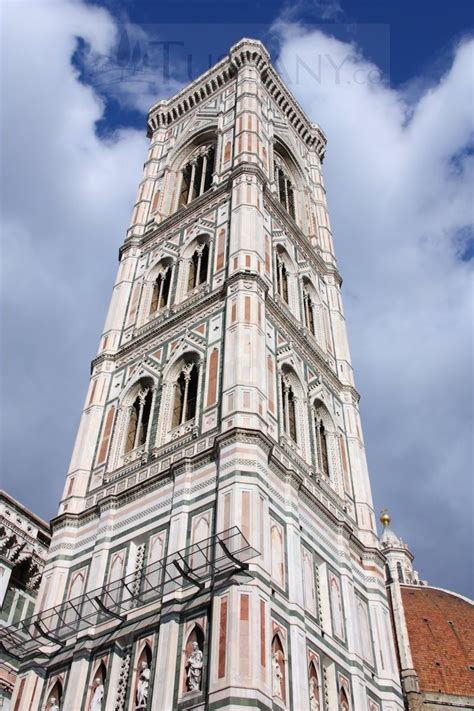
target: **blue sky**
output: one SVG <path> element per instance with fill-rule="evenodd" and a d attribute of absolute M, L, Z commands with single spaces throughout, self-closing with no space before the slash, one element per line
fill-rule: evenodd
<path fill-rule="evenodd" d="M 321 124 L 328 137 L 325 175 L 337 257 L 344 280 L 343 293 L 376 509 L 390 507 L 396 531 L 411 545 L 421 577 L 438 586 L 472 594 L 472 381 L 473 146 L 472 3 L 321 0 L 290 5 L 274 2 L 85 3 L 79 0 L 6 1 L 2 5 L 2 275 L 1 486 L 42 516 L 51 518 L 56 511 L 87 386 L 90 360 L 95 354 L 115 276 L 118 248 L 125 235 L 146 151 L 145 120 L 147 106 L 177 90 L 244 35 L 266 42 L 276 66 L 311 119 Z"/>

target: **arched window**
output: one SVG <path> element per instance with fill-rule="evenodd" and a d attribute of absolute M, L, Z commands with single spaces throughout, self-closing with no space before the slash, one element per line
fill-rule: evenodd
<path fill-rule="evenodd" d="M 125 454 L 140 446 L 146 443 L 150 420 L 151 410 L 153 395 L 151 388 L 147 387 L 143 387 L 138 393 L 129 410 L 129 419 L 127 431 L 127 436 L 125 448 Z"/>
<path fill-rule="evenodd" d="M 164 263 L 160 267 L 157 277 L 153 285 L 153 290 L 149 314 L 152 315 L 164 308 L 168 305 L 171 283 L 171 265 Z"/>
<path fill-rule="evenodd" d="M 187 290 L 188 292 L 207 281 L 208 277 L 209 253 L 209 246 L 205 241 L 197 246 L 191 258 L 189 266 L 188 281 Z"/>
<path fill-rule="evenodd" d="M 272 677 L 272 692 L 273 698 L 279 699 L 285 703 L 286 699 L 286 678 L 285 661 L 282 644 L 279 635 L 275 634 L 272 641 L 272 657 L 271 661 Z"/>
<path fill-rule="evenodd" d="M 288 379 L 283 374 L 282 379 L 282 396 L 283 418 L 283 424 L 285 433 L 295 442 L 298 442 L 297 433 L 296 411 L 294 391 Z"/>
<path fill-rule="evenodd" d="M 314 335 L 316 335 L 314 316 L 314 305 L 308 285 L 305 283 L 303 286 L 303 303 L 304 323 L 306 328 Z"/>
<path fill-rule="evenodd" d="M 320 711 L 320 690 L 318 677 L 316 669 L 313 661 L 311 661 L 309 665 L 308 675 L 309 677 L 309 693 L 310 711 Z"/>
<path fill-rule="evenodd" d="M 318 412 L 315 415 L 315 424 L 317 453 L 318 459 L 318 467 L 321 473 L 328 477 L 330 476 L 329 465 L 327 435 L 323 420 L 318 418 Z"/>
<path fill-rule="evenodd" d="M 339 703 L 340 711 L 350 711 L 350 707 L 348 697 L 344 687 L 341 687 L 341 688 L 339 696 Z"/>
<path fill-rule="evenodd" d="M 185 648 L 184 661 L 183 690 L 184 693 L 188 692 L 199 691 L 202 689 L 202 675 L 204 663 L 203 653 L 204 649 L 204 634 L 200 626 L 196 624 L 188 636 Z"/>
<path fill-rule="evenodd" d="M 198 366 L 194 360 L 184 364 L 175 382 L 172 421 L 172 428 L 176 427 L 194 418 L 196 413 L 198 386 Z"/>
<path fill-rule="evenodd" d="M 396 566 L 397 568 L 398 581 L 403 584 L 405 582 L 404 580 L 404 576 L 402 566 L 400 562 L 397 562 Z"/>
<path fill-rule="evenodd" d="M 275 167 L 275 181 L 277 188 L 277 192 L 280 203 L 282 204 L 293 219 L 295 219 L 295 209 L 294 190 L 292 182 L 288 174 L 284 171 L 283 167 L 277 164 Z"/>
<path fill-rule="evenodd" d="M 215 146 L 212 144 L 199 148 L 192 158 L 183 168 L 181 172 L 181 186 L 179 200 L 179 206 L 185 206 L 211 188 L 214 170 L 215 156 Z"/>
<path fill-rule="evenodd" d="M 289 302 L 288 285 L 288 273 L 287 268 L 285 262 L 282 257 L 280 251 L 277 251 L 276 258 L 276 268 L 277 288 L 277 292 L 281 299 L 285 301 L 288 305 Z"/>

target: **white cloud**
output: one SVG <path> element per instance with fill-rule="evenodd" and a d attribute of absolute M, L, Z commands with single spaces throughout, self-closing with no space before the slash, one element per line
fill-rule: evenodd
<path fill-rule="evenodd" d="M 102 141 L 96 134 L 96 122 L 103 116 L 104 104 L 95 92 L 81 82 L 71 60 L 80 36 L 98 53 L 111 53 L 117 38 L 116 26 L 107 12 L 78 2 L 40 2 L 26 3 L 3 3 L 2 150 L 2 351 L 2 485 L 43 516 L 55 515 L 88 378 L 88 363 L 95 352 L 115 274 L 114 258 L 123 239 L 140 177 L 146 149 L 145 130 L 122 130 Z"/>
<path fill-rule="evenodd" d="M 450 69 L 414 99 L 407 92 L 391 89 L 375 65 L 365 59 L 358 47 L 295 24 L 277 23 L 274 28 L 280 42 L 279 67 L 294 94 L 313 121 L 319 122 L 329 139 L 324 171 L 337 255 L 343 277 L 346 314 L 361 403 L 375 503 L 393 508 L 395 528 L 413 548 L 422 573 L 433 582 L 467 592 L 469 583 L 468 566 L 453 561 L 454 550 L 461 560 L 470 560 L 471 519 L 466 510 L 466 497 L 472 495 L 472 341 L 472 315 L 471 265 L 460 259 L 472 219 L 472 79 L 473 41 L 464 41 L 455 48 Z"/>
<path fill-rule="evenodd" d="M 162 28 L 158 25 L 147 25 L 143 27 L 126 21 L 116 24 L 116 40 L 107 52 L 88 45 L 84 46 L 78 57 L 84 81 L 100 94 L 116 100 L 120 106 L 135 109 L 144 113 L 161 98 L 165 98 L 178 92 L 183 86 L 182 78 L 186 75 L 187 65 L 182 53 L 176 51 L 176 42 L 167 43 L 163 38 Z"/>

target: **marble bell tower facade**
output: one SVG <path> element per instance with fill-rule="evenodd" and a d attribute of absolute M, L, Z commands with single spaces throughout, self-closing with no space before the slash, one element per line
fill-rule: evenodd
<path fill-rule="evenodd" d="M 297 711 L 395 711 L 403 707 L 384 581 L 384 562 L 378 544 L 358 406 L 341 299 L 341 278 L 336 264 L 321 170 L 327 140 L 319 127 L 308 120 L 271 65 L 262 43 L 244 39 L 231 49 L 228 56 L 171 99 L 152 106 L 148 118 L 149 148 L 129 230 L 119 253 L 119 268 L 98 354 L 92 362 L 91 379 L 39 594 L 34 619 L 9 634 L 10 652 L 20 654 L 22 663 L 11 709 L 119 711 L 191 709 L 293 709 Z"/>

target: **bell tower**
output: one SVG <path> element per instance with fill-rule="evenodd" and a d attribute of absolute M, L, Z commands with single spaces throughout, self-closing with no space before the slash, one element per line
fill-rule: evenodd
<path fill-rule="evenodd" d="M 12 709 L 152 710 L 257 708 L 262 709 L 393 711 L 403 708 L 384 582 L 384 561 L 378 542 L 341 296 L 341 278 L 336 263 L 322 175 L 326 138 L 318 125 L 310 122 L 273 68 L 264 45 L 244 38 L 216 65 L 171 99 L 153 105 L 148 116 L 149 149 L 129 228 L 119 254 L 118 272 L 61 500 L 34 618 L 8 632 L 9 652 L 22 653 L 22 664 Z"/>

